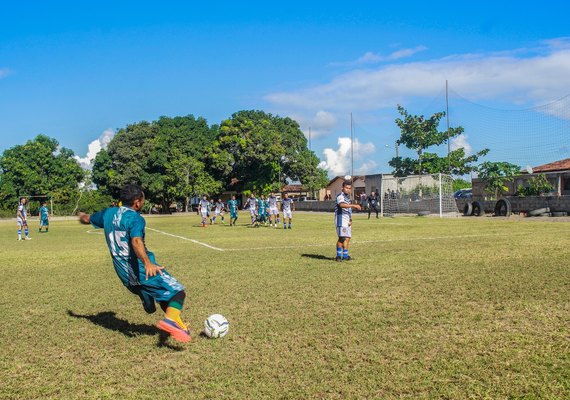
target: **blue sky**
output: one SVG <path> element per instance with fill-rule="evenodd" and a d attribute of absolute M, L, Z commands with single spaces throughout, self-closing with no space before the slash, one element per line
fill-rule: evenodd
<path fill-rule="evenodd" d="M 168 116 L 192 114 L 205 117 L 210 123 L 218 123 L 241 109 L 259 109 L 297 119 L 306 133 L 311 126 L 312 147 L 332 174 L 349 173 L 346 152 L 350 148 L 349 113 L 355 117 L 355 172 L 388 172 L 387 161 L 394 154 L 393 143 L 398 137 L 396 104 L 402 104 L 413 114 L 428 114 L 445 109 L 445 79 L 452 90 L 450 110 L 451 123 L 466 127 L 466 136 L 452 144 L 475 150 L 491 146 L 490 158 L 534 165 L 570 156 L 568 148 L 557 143 L 568 139 L 569 103 L 562 101 L 536 113 L 523 127 L 504 113 L 502 130 L 525 144 L 537 140 L 537 147 L 509 146 L 497 134 L 497 122 L 479 106 L 517 110 L 548 103 L 570 94 L 570 36 L 567 19 L 570 8 L 564 1 L 549 2 L 547 7 L 539 7 L 537 2 L 506 1 L 485 5 L 464 5 L 460 2 L 334 2 L 219 2 L 209 5 L 186 2 L 96 2 L 91 3 L 30 1 L 3 4 L 0 16 L 0 152 L 44 132 L 83 157 L 90 156 L 110 139 L 114 130 L 134 122 Z"/>

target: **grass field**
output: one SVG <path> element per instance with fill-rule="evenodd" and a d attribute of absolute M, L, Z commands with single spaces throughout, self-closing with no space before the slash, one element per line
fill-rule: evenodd
<path fill-rule="evenodd" d="M 117 279 L 102 234 L 74 221 L 52 221 L 49 234 L 37 234 L 37 223 L 32 221 L 31 241 L 17 243 L 15 221 L 0 221 L 0 258 L 2 262 L 0 332 L 0 399 L 75 398 L 301 399 L 466 398 L 570 398 L 570 223 L 484 218 L 445 219 L 412 217 L 367 220 L 361 215 L 355 216 L 351 262 L 334 263 L 336 239 L 331 214 L 296 213 L 293 230 L 219 226 L 200 229 L 197 215 L 147 218 L 147 246 L 178 280 L 186 286 L 188 295 L 184 316 L 194 330 L 192 343 L 182 345 L 161 336 L 154 326 L 161 314 L 145 315 L 138 298 L 130 294 Z M 212 313 L 223 313 L 231 323 L 229 335 L 217 341 L 198 336 L 204 318 Z"/>

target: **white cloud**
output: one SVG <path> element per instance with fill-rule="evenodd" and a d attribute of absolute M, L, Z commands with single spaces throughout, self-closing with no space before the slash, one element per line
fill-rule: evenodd
<path fill-rule="evenodd" d="M 338 147 L 336 150 L 331 148 L 326 148 L 322 151 L 326 159 L 319 164 L 319 166 L 329 172 L 329 176 L 346 175 L 350 173 L 351 169 L 351 139 L 348 137 L 338 137 Z M 375 147 L 373 143 L 360 143 L 357 138 L 354 142 L 353 151 L 355 161 L 362 160 L 364 156 L 375 152 Z M 359 167 L 354 171 L 360 174 L 370 172 L 376 165 L 375 161 L 367 160 Z"/>
<path fill-rule="evenodd" d="M 81 165 L 85 169 L 92 169 L 92 163 L 96 156 L 98 152 L 102 149 L 106 149 L 108 144 L 112 139 L 114 135 L 114 131 L 111 129 L 106 129 L 99 137 L 98 139 L 92 141 L 88 146 L 88 150 L 86 156 L 84 157 L 75 156 L 75 158 Z"/>
<path fill-rule="evenodd" d="M 468 136 L 465 134 L 461 134 L 451 139 L 450 144 L 450 151 L 454 151 L 460 148 L 464 148 L 465 154 L 469 156 L 472 152 L 472 146 L 467 142 Z"/>
<path fill-rule="evenodd" d="M 388 61 L 393 61 L 409 57 L 419 52 L 427 50 L 427 47 L 423 46 L 418 46 L 414 48 L 402 49 L 395 51 L 390 54 L 386 56 L 379 54 L 371 52 L 367 52 L 362 56 L 355 61 L 345 62 L 334 62 L 329 65 L 334 66 L 355 66 L 378 63 Z"/>
<path fill-rule="evenodd" d="M 394 106 L 411 97 L 419 96 L 432 97 L 441 91 L 447 79 L 452 89 L 473 100 L 489 99 L 513 102 L 521 101 L 542 102 L 562 97 L 567 94 L 570 83 L 570 38 L 561 38 L 541 43 L 539 47 L 531 49 L 516 49 L 499 53 L 454 55 L 433 60 L 400 64 L 390 64 L 371 69 L 362 70 L 356 69 L 336 76 L 330 82 L 286 92 L 272 93 L 266 96 L 267 100 L 282 109 L 319 110 L 325 109 L 331 112 L 365 111 Z M 375 59 L 373 53 L 361 57 L 362 61 Z"/>

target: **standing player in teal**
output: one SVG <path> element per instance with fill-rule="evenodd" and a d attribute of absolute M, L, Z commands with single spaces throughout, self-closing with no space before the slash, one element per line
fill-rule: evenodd
<path fill-rule="evenodd" d="M 258 207 L 257 205 L 258 213 L 258 220 L 259 222 L 264 224 L 265 226 L 267 223 L 267 203 L 265 199 L 263 194 L 261 194 L 259 199 L 258 200 Z"/>
<path fill-rule="evenodd" d="M 229 210 L 230 216 L 230 226 L 235 226 L 238 218 L 238 203 L 236 200 L 236 196 L 232 194 L 231 200 L 228 201 L 227 206 Z"/>
<path fill-rule="evenodd" d="M 17 210 L 16 216 L 18 227 L 18 241 L 22 241 L 22 228 L 24 228 L 25 234 L 25 240 L 31 240 L 28 234 L 29 230 L 27 220 L 27 211 L 26 206 L 27 202 L 27 198 L 21 196 Z"/>
<path fill-rule="evenodd" d="M 104 229 L 107 243 L 117 275 L 127 289 L 140 297 L 145 311 L 150 314 L 156 312 L 156 301 L 165 313 L 165 317 L 156 324 L 158 328 L 168 333 L 176 340 L 182 342 L 187 342 L 191 340 L 187 327 L 183 322 L 180 317 L 185 298 L 184 287 L 161 266 L 156 263 L 154 254 L 147 249 L 145 243 L 145 220 L 139 213 L 145 201 L 144 193 L 138 185 L 127 185 L 122 188 L 120 195 L 122 206 L 109 208 L 91 215 L 81 213 L 79 218 L 81 223 Z"/>
<path fill-rule="evenodd" d="M 288 229 L 292 229 L 292 213 L 295 209 L 294 203 L 293 203 L 292 199 L 288 197 L 288 193 L 283 193 L 283 198 L 281 202 L 281 205 L 283 213 L 283 229 L 287 229 L 287 218 L 288 220 Z"/>
<path fill-rule="evenodd" d="M 42 227 L 45 227 L 46 234 L 49 230 L 49 210 L 45 201 L 43 201 L 41 206 L 39 210 L 39 215 L 40 221 L 39 230 L 40 234 L 42 231 Z"/>

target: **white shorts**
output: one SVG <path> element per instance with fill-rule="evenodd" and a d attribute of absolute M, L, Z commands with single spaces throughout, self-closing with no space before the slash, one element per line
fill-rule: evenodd
<path fill-rule="evenodd" d="M 215 211 L 215 216 L 217 216 L 223 213 L 222 211 Z"/>
<path fill-rule="evenodd" d="M 256 210 L 254 209 L 250 209 L 250 214 L 252 217 L 257 215 Z"/>
<path fill-rule="evenodd" d="M 17 218 L 17 225 L 20 226 L 27 226 L 27 221 L 22 220 L 21 218 Z"/>
<path fill-rule="evenodd" d="M 208 212 L 206 211 L 201 211 L 201 214 L 202 218 L 207 218 L 208 216 Z"/>
<path fill-rule="evenodd" d="M 292 219 L 292 211 L 290 210 L 288 211 L 283 211 L 283 218 L 287 218 Z"/>
<path fill-rule="evenodd" d="M 336 228 L 338 237 L 342 237 L 351 238 L 351 227 L 349 226 L 337 226 Z"/>
<path fill-rule="evenodd" d="M 279 212 L 277 208 L 270 208 L 270 215 L 279 215 Z"/>

